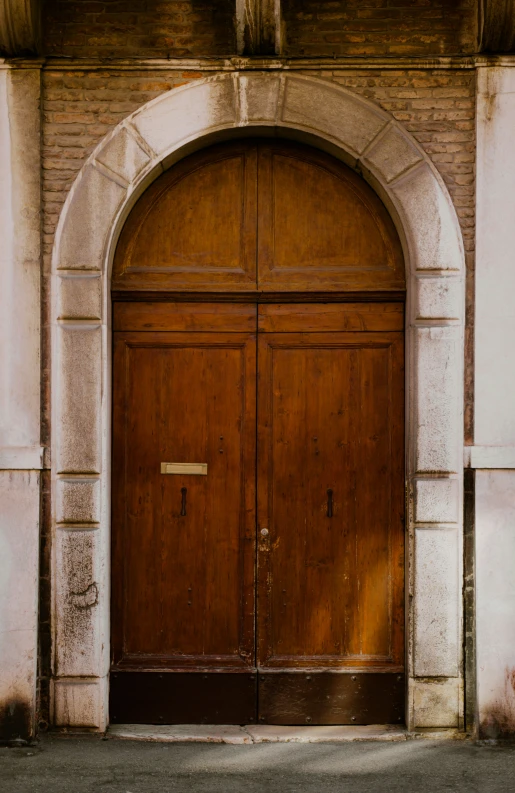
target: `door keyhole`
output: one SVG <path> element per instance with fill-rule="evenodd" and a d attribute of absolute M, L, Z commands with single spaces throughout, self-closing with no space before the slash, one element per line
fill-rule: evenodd
<path fill-rule="evenodd" d="M 181 510 L 180 515 L 182 516 L 186 516 L 186 502 L 187 488 L 183 487 L 182 489 L 181 487 Z"/>
<path fill-rule="evenodd" d="M 327 517 L 332 518 L 333 516 L 333 490 L 328 488 L 327 493 Z"/>

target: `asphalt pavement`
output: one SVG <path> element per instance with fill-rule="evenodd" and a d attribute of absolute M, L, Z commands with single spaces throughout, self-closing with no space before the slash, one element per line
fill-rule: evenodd
<path fill-rule="evenodd" d="M 423 739 L 394 742 L 300 744 L 284 743 L 233 745 L 202 743 L 155 743 L 101 738 L 97 736 L 69 737 L 46 735 L 34 747 L 0 748 L 0 793 L 270 793 L 405 793 L 437 793 L 441 791 L 467 791 L 471 793 L 515 793 L 515 746 L 481 746 L 468 741 L 439 740 L 433 741 Z"/>

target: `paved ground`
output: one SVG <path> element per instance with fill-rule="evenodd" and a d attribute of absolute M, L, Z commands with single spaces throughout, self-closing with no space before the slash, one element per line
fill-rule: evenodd
<path fill-rule="evenodd" d="M 515 793 L 515 747 L 478 746 L 462 741 L 413 741 L 335 744 L 297 744 L 285 743 L 246 745 L 198 744 L 165 744 L 101 739 L 97 737 L 67 738 L 44 737 L 37 747 L 18 749 L 0 748 L 0 793 L 184 793 L 360 793 L 437 793 L 449 791 L 466 791 L 470 793 Z"/>

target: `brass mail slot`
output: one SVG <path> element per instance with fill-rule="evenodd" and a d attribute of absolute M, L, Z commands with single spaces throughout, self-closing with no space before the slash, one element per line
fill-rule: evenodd
<path fill-rule="evenodd" d="M 207 475 L 207 463 L 173 463 L 161 462 L 161 474 L 190 475 Z"/>

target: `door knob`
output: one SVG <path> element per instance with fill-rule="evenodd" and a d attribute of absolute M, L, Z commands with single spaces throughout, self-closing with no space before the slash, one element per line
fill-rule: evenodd
<path fill-rule="evenodd" d="M 261 535 L 264 537 L 268 536 L 269 532 L 267 528 L 262 528 L 261 531 Z"/>

